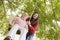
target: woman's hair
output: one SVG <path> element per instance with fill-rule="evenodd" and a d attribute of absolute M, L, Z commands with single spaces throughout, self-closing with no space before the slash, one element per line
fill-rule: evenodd
<path fill-rule="evenodd" d="M 33 17 L 35 14 L 39 14 L 36 12 L 35 11 L 32 15 L 31 19 L 30 20 L 32 26 L 34 26 L 38 20 L 38 16 L 35 20 Z"/>

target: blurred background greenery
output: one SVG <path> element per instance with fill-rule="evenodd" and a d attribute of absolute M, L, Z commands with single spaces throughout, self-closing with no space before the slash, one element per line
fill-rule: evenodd
<path fill-rule="evenodd" d="M 17 13 L 20 14 L 21 14 L 25 11 L 31 16 L 34 11 L 38 12 L 39 16 L 39 24 L 38 28 L 36 32 L 37 37 L 41 39 L 39 40 L 60 40 L 60 0 L 0 0 L 0 34 L 3 34 L 4 35 L 8 33 L 8 27 L 9 29 L 8 20 L 9 18 L 13 18 Z"/>

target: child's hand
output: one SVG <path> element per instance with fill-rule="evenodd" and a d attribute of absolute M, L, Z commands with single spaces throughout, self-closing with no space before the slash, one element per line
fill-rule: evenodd
<path fill-rule="evenodd" d="M 30 21 L 27 21 L 27 24 L 30 25 L 31 25 Z"/>
<path fill-rule="evenodd" d="M 28 30 L 28 26 L 27 24 L 24 28 L 27 30 Z"/>

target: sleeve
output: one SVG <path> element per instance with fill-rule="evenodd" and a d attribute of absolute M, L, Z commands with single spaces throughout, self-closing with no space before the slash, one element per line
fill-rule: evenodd
<path fill-rule="evenodd" d="M 30 19 L 31 18 L 27 18 L 26 21 L 29 21 Z"/>
<path fill-rule="evenodd" d="M 38 21 L 34 26 L 30 25 L 29 29 L 33 31 L 35 31 L 36 30 L 38 26 Z"/>

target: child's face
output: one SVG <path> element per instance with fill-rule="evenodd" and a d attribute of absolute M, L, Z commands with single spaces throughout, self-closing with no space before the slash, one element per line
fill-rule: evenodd
<path fill-rule="evenodd" d="M 27 13 L 23 13 L 22 16 L 25 20 L 28 18 L 28 14 Z"/>

